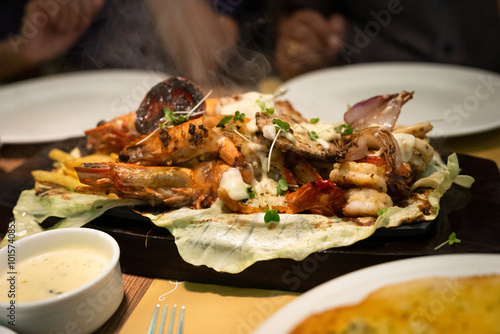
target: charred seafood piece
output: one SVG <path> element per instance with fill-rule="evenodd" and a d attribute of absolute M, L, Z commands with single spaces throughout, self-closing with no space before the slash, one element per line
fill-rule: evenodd
<path fill-rule="evenodd" d="M 172 111 L 190 111 L 199 103 L 203 100 L 203 95 L 199 87 L 191 81 L 187 79 L 179 77 L 172 77 L 161 82 L 154 86 L 147 94 L 141 103 L 136 113 L 135 124 L 137 131 L 141 134 L 146 134 L 152 132 L 157 128 L 158 122 L 164 115 L 164 109 L 168 108 Z M 197 109 L 205 110 L 205 101 Z"/>
<path fill-rule="evenodd" d="M 274 128 L 273 121 L 278 120 L 287 123 L 291 126 L 290 131 L 290 137 L 279 136 L 276 140 L 275 146 L 284 152 L 293 152 L 298 155 L 309 159 L 334 162 L 338 153 L 338 146 L 332 142 L 325 142 L 321 143 L 313 140 L 305 129 L 301 127 L 299 123 L 303 122 L 307 122 L 307 119 L 301 115 L 298 111 L 294 109 L 290 103 L 286 101 L 277 101 L 275 105 L 275 113 L 271 116 L 262 113 L 256 113 L 256 124 L 260 131 L 264 132 L 266 127 Z M 265 138 L 270 142 L 273 140 Z"/>

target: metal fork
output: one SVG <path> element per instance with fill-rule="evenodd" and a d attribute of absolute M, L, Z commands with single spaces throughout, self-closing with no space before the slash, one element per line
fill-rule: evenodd
<path fill-rule="evenodd" d="M 148 334 L 153 334 L 155 333 L 158 314 L 160 308 L 160 304 L 157 304 L 154 311 L 153 316 L 150 323 Z M 177 305 L 174 305 L 170 316 L 168 331 L 167 334 L 172 334 L 174 327 Z M 182 334 L 183 332 L 184 315 L 185 307 L 182 305 L 179 318 L 177 325 L 177 334 Z M 167 316 L 168 304 L 164 305 L 162 316 L 160 321 L 159 334 L 163 334 L 165 325 L 165 321 Z"/>

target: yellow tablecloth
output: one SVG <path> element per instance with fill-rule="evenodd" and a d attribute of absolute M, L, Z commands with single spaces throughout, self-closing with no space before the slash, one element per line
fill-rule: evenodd
<path fill-rule="evenodd" d="M 164 305 L 168 303 L 167 320 L 169 318 L 173 305 L 177 305 L 176 315 L 178 319 L 181 306 L 185 306 L 184 334 L 207 333 L 227 334 L 250 333 L 275 312 L 280 308 L 296 298 L 300 294 L 296 293 L 268 290 L 235 288 L 223 286 L 172 281 L 160 279 L 155 279 L 138 305 L 123 327 L 120 333 L 125 334 L 147 333 L 148 327 L 156 305 L 160 304 L 159 316 L 162 314 Z"/>

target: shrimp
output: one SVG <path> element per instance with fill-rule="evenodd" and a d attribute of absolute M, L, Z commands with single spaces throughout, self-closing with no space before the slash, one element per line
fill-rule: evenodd
<path fill-rule="evenodd" d="M 114 193 L 123 198 L 132 198 L 148 200 L 151 205 L 163 204 L 175 208 L 186 206 L 194 206 L 198 208 L 209 207 L 217 195 L 217 191 L 221 176 L 230 166 L 219 159 L 199 164 L 193 169 L 178 167 L 156 166 L 147 166 L 119 163 L 91 163 L 75 168 L 81 183 L 91 186 L 76 188 L 80 192 L 88 192 L 96 194 L 105 193 Z"/>
<path fill-rule="evenodd" d="M 154 132 L 141 138 L 127 146 L 120 152 L 119 156 L 120 162 L 135 163 L 143 165 L 169 165 L 182 163 L 195 158 L 202 160 L 215 156 L 219 153 L 221 158 L 229 164 L 233 166 L 239 166 L 244 164 L 244 157 L 238 150 L 236 146 L 229 138 L 214 130 L 217 125 L 224 116 L 203 116 L 174 126 L 158 129 Z"/>
<path fill-rule="evenodd" d="M 101 121 L 97 127 L 85 131 L 88 146 L 91 151 L 107 154 L 112 153 L 116 153 L 123 149 L 126 145 L 143 135 L 154 131 L 157 127 L 159 122 L 164 116 L 164 109 L 167 108 L 174 112 L 179 112 L 190 113 L 196 108 L 199 113 L 204 112 L 206 108 L 206 103 L 199 87 L 189 80 L 181 77 L 172 77 L 161 82 L 156 85 L 148 92 L 136 111 L 131 112 L 125 115 L 117 117 L 107 122 Z M 213 101 L 209 104 L 213 106 Z"/>
<path fill-rule="evenodd" d="M 97 127 L 84 131 L 87 138 L 87 146 L 90 151 L 105 154 L 115 153 L 118 152 L 129 143 L 138 138 L 141 135 L 136 131 L 135 124 L 135 112 L 131 112 L 131 113 L 118 117 L 108 122 L 101 122 Z"/>
<path fill-rule="evenodd" d="M 365 188 L 370 188 L 378 190 L 378 191 L 387 192 L 387 186 L 385 178 L 385 166 L 377 164 L 365 162 L 343 161 L 344 162 L 334 164 L 334 168 L 330 174 L 330 180 L 345 187 L 353 186 Z"/>
<path fill-rule="evenodd" d="M 346 204 L 343 206 L 342 211 L 345 216 L 349 217 L 372 216 L 377 217 L 378 211 L 385 208 L 386 209 L 393 206 L 393 202 L 390 196 L 383 192 L 368 188 L 353 188 L 346 191 L 345 194 Z"/>

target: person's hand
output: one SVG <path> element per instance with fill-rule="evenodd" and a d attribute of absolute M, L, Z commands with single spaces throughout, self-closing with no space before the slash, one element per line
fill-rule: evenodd
<path fill-rule="evenodd" d="M 276 66 L 282 79 L 287 79 L 309 71 L 332 65 L 341 48 L 345 33 L 346 22 L 343 16 L 335 14 L 328 18 L 323 17 L 320 13 L 312 10 L 299 10 L 289 17 L 280 20 L 278 26 L 278 32 L 275 53 L 275 58 Z"/>
<path fill-rule="evenodd" d="M 59 55 L 73 46 L 88 28 L 97 14 L 103 6 L 103 0 L 69 0 L 61 4 L 55 1 L 52 2 L 35 0 L 32 0 L 26 5 L 21 27 L 17 37 L 17 41 L 14 47 L 17 47 L 19 55 L 27 65 L 34 66 L 51 59 Z"/>

